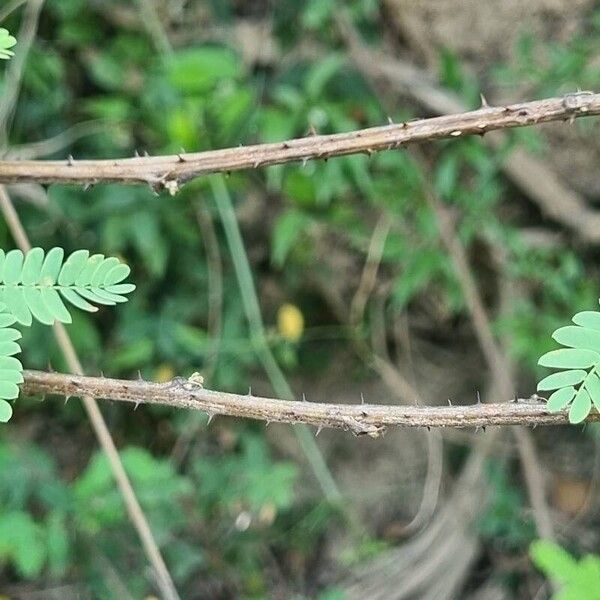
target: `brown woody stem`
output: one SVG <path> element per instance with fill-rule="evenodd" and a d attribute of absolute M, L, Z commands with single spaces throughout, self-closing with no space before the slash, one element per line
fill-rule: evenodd
<path fill-rule="evenodd" d="M 214 173 L 262 167 L 296 161 L 305 161 L 361 153 L 370 154 L 377 151 L 396 149 L 408 144 L 428 140 L 482 134 L 494 130 L 527 126 L 552 121 L 571 120 L 577 117 L 600 114 L 600 93 L 578 92 L 560 97 L 496 107 L 484 106 L 478 110 L 330 135 L 313 135 L 281 142 L 166 156 L 143 157 L 109 160 L 75 160 L 71 158 L 61 161 L 0 160 L 0 183 L 21 183 L 26 182 L 92 185 L 99 183 L 147 184 L 156 190 L 166 189 L 172 194 L 177 193 L 180 185 L 196 177 Z"/>
<path fill-rule="evenodd" d="M 25 381 L 21 387 L 25 394 L 54 394 L 67 397 L 82 396 L 140 404 L 155 404 L 177 408 L 201 410 L 212 416 L 220 415 L 292 424 L 303 423 L 319 428 L 336 428 L 350 431 L 357 435 L 379 436 L 388 426 L 421 427 L 477 427 L 515 425 L 557 425 L 568 424 L 567 412 L 549 413 L 544 402 L 537 399 L 523 399 L 505 403 L 438 406 L 422 406 L 316 403 L 305 401 L 289 401 L 212 391 L 184 378 L 178 378 L 166 383 L 155 383 L 142 380 L 123 380 L 62 374 L 24 370 Z M 600 421 L 600 413 L 593 411 L 587 421 Z"/>

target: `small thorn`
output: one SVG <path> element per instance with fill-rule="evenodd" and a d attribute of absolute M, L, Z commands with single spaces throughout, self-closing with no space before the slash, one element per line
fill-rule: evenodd
<path fill-rule="evenodd" d="M 308 158 L 303 158 L 302 161 L 302 167 L 306 167 L 307 161 L 308 163 Z"/>
<path fill-rule="evenodd" d="M 83 187 L 83 191 L 86 192 L 92 187 L 92 184 L 90 183 L 86 183 L 81 187 Z"/>
<path fill-rule="evenodd" d="M 364 397 L 362 391 L 360 395 L 361 399 L 361 404 L 365 404 L 365 402 Z"/>
<path fill-rule="evenodd" d="M 144 157 L 148 157 L 150 156 L 147 150 L 144 150 L 144 154 L 143 152 Z"/>
<path fill-rule="evenodd" d="M 489 105 L 483 93 L 480 93 L 481 105 L 482 108 L 489 108 Z"/>
<path fill-rule="evenodd" d="M 477 397 L 477 404 L 481 404 L 481 400 L 479 391 L 477 389 L 476 393 Z"/>
<path fill-rule="evenodd" d="M 261 160 L 256 160 L 253 164 L 253 168 L 255 169 L 259 168 L 261 164 Z"/>
<path fill-rule="evenodd" d="M 135 402 L 134 410 L 135 412 L 138 408 L 140 404 L 140 402 Z"/>
<path fill-rule="evenodd" d="M 319 426 L 317 429 L 316 434 L 315 432 L 315 437 L 317 437 L 320 433 L 322 430 L 322 426 Z"/>
<path fill-rule="evenodd" d="M 306 397 L 304 392 L 302 395 L 302 400 L 303 402 L 307 402 Z"/>
<path fill-rule="evenodd" d="M 388 114 L 387 119 L 387 121 L 389 125 L 393 125 L 394 123 L 393 119 Z"/>
<path fill-rule="evenodd" d="M 247 396 L 248 394 L 248 396 L 252 396 L 252 389 L 250 385 L 248 392 Z"/>
<path fill-rule="evenodd" d="M 73 156 L 70 154 L 69 153 L 67 160 L 67 162 L 69 166 L 73 166 L 74 160 Z"/>
<path fill-rule="evenodd" d="M 215 415 L 213 414 L 215 413 L 207 413 L 208 420 L 207 421 L 207 425 L 208 427 L 211 423 Z"/>
<path fill-rule="evenodd" d="M 138 369 L 137 373 L 137 377 L 139 381 L 142 381 L 143 379 L 141 372 L 142 371 Z"/>
<path fill-rule="evenodd" d="M 137 147 L 134 152 L 134 156 L 135 158 L 139 158 L 140 156 L 139 151 L 138 153 Z"/>
<path fill-rule="evenodd" d="M 182 163 L 186 162 L 186 160 L 180 152 L 178 155 L 177 153 L 178 159 L 178 161 Z"/>
<path fill-rule="evenodd" d="M 309 126 L 308 130 L 307 135 L 312 136 L 317 136 L 318 134 L 316 130 L 314 125 L 311 123 Z"/>
<path fill-rule="evenodd" d="M 49 360 L 47 367 L 47 368 L 49 372 L 54 372 L 53 366 L 52 365 Z"/>
<path fill-rule="evenodd" d="M 448 401 L 448 405 L 451 406 L 452 406 L 451 400 L 448 398 L 447 401 Z"/>
<path fill-rule="evenodd" d="M 66 396 L 65 399 L 64 404 L 65 406 L 68 402 L 70 398 L 70 396 Z M 45 400 L 45 395 L 44 398 Z"/>
<path fill-rule="evenodd" d="M 105 376 L 102 370 L 100 372 L 100 376 L 101 378 L 105 378 Z"/>
<path fill-rule="evenodd" d="M 265 423 L 265 427 L 268 427 L 271 423 L 271 421 L 267 420 Z"/>

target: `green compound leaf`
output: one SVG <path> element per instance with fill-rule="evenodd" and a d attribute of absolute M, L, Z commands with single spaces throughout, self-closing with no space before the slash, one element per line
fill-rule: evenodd
<path fill-rule="evenodd" d="M 101 254 L 90 255 L 89 250 L 79 250 L 74 252 L 64 260 L 64 251 L 60 248 L 54 248 L 47 252 L 40 248 L 34 248 L 25 255 L 18 249 L 5 253 L 0 249 L 0 301 L 6 304 L 8 310 L 20 324 L 29 326 L 34 319 L 44 324 L 51 325 L 56 321 L 71 323 L 71 316 L 64 301 L 86 311 L 93 312 L 98 310 L 96 304 L 111 305 L 128 301 L 124 295 L 136 289 L 133 284 L 122 282 L 130 274 L 130 268 L 113 257 L 106 258 Z"/>
<path fill-rule="evenodd" d="M 546 353 L 537 362 L 542 366 L 563 370 L 543 378 L 538 385 L 538 390 L 555 390 L 548 399 L 547 407 L 550 412 L 558 412 L 569 407 L 569 421 L 573 424 L 580 423 L 586 419 L 593 407 L 600 412 L 600 311 L 583 311 L 574 315 L 572 320 L 575 325 L 569 325 L 558 329 L 551 335 L 557 342 L 566 347 Z"/>
<path fill-rule="evenodd" d="M 21 333 L 17 330 L 10 327 L 16 320 L 14 316 L 2 311 L 0 314 L 0 422 L 7 422 L 12 416 L 12 407 L 8 401 L 17 398 L 19 393 L 19 384 L 23 382 L 22 365 L 19 360 L 11 356 L 20 352 L 20 347 L 17 342 L 21 337 Z M 7 310 L 4 306 L 2 310 Z"/>

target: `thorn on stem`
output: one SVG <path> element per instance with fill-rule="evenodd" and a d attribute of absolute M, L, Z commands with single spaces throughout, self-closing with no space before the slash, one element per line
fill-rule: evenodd
<path fill-rule="evenodd" d="M 67 158 L 68 167 L 69 166 L 73 166 L 74 162 L 74 159 L 72 155 L 70 153 Z"/>
<path fill-rule="evenodd" d="M 215 416 L 215 414 L 210 412 L 207 412 L 207 418 L 208 416 L 207 422 L 207 426 L 209 426 L 210 425 L 212 421 Z"/>
<path fill-rule="evenodd" d="M 480 394 L 479 390 L 476 391 L 477 399 L 477 404 L 481 404 L 481 401 Z"/>
<path fill-rule="evenodd" d="M 320 425 L 317 429 L 316 434 L 315 432 L 315 437 L 317 437 L 320 433 L 321 432 L 323 427 L 321 426 Z"/>
<path fill-rule="evenodd" d="M 482 108 L 489 108 L 489 104 L 488 104 L 487 100 L 483 94 L 484 93 L 480 93 L 481 105 Z"/>

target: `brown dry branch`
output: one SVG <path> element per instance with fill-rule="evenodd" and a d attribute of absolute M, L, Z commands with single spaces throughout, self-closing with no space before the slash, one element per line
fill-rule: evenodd
<path fill-rule="evenodd" d="M 502 168 L 507 177 L 534 202 L 538 205 L 543 214 L 564 225 L 575 233 L 586 243 L 596 244 L 600 243 L 600 211 L 590 208 L 585 199 L 562 181 L 552 169 L 540 158 L 534 156 L 521 147 L 517 147 L 503 161 Z M 335 17 L 339 32 L 346 44 L 348 52 L 359 71 L 369 79 L 388 83 L 397 92 L 413 99 L 435 114 L 453 114 L 467 109 L 459 98 L 441 87 L 431 74 L 395 56 L 389 51 L 376 50 L 363 43 L 359 35 L 348 19 L 340 13 Z M 489 147 L 498 150 L 504 140 L 489 136 Z"/>
<path fill-rule="evenodd" d="M 248 395 L 232 394 L 206 389 L 191 379 L 178 378 L 166 383 L 157 383 L 140 380 L 123 380 L 26 370 L 21 388 L 24 394 L 58 395 L 66 397 L 86 397 L 127 402 L 137 406 L 141 404 L 154 404 L 178 408 L 205 411 L 211 418 L 218 415 L 292 424 L 302 423 L 319 428 L 335 428 L 349 431 L 357 435 L 379 436 L 389 426 L 422 427 L 477 427 L 515 425 L 535 426 L 568 424 L 567 413 L 549 413 L 543 400 L 535 396 L 506 403 L 432 406 L 381 405 L 373 404 L 336 404 L 281 400 Z M 593 411 L 588 418 L 589 422 L 600 421 L 600 413 Z"/>
<path fill-rule="evenodd" d="M 533 125 L 551 121 L 572 120 L 578 117 L 600 114 L 600 94 L 589 92 L 578 92 L 560 97 L 496 107 L 484 105 L 478 110 L 330 135 L 313 135 L 281 142 L 166 156 L 149 156 L 110 160 L 75 160 L 71 157 L 62 161 L 0 161 L 0 183 L 36 182 L 46 184 L 56 183 L 90 185 L 100 183 L 147 184 L 157 191 L 165 189 L 174 195 L 182 184 L 196 177 L 213 173 L 263 167 L 297 161 L 307 161 L 360 153 L 370 154 L 377 151 L 397 149 L 411 143 L 470 135 L 482 135 L 489 131 Z"/>

